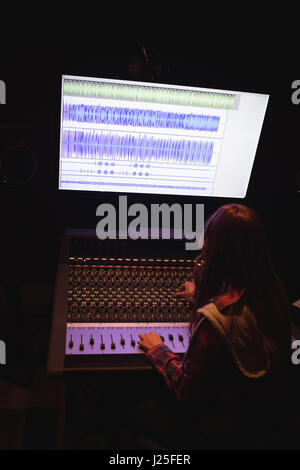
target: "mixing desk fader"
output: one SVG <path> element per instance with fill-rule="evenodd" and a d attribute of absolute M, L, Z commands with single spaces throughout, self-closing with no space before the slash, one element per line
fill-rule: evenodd
<path fill-rule="evenodd" d="M 60 373 L 71 370 L 89 370 L 129 368 L 145 368 L 149 367 L 143 353 L 137 343 L 140 334 L 155 331 L 172 351 L 181 354 L 186 351 L 189 341 L 188 323 L 190 314 L 190 305 L 186 300 L 175 296 L 178 287 L 185 281 L 191 279 L 194 262 L 184 249 L 183 240 L 112 240 L 102 241 L 87 232 L 70 231 L 64 236 L 56 284 L 53 321 L 48 363 L 48 370 L 53 373 Z"/>
<path fill-rule="evenodd" d="M 173 351 L 177 353 L 184 353 L 189 342 L 189 333 L 186 323 L 110 323 L 80 324 L 72 323 L 67 325 L 66 345 L 65 354 L 70 355 L 104 355 L 137 354 L 142 353 L 137 344 L 140 333 L 146 334 L 155 331 L 159 334 L 163 342 Z"/>

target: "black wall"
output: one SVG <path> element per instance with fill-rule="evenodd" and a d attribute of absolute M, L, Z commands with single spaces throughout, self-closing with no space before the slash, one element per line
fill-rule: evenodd
<path fill-rule="evenodd" d="M 157 21 L 140 17 L 104 17 L 98 14 L 79 17 L 70 21 L 45 7 L 45 11 L 25 19 L 21 14 L 16 18 L 9 17 L 1 33 L 2 57 L 0 79 L 6 82 L 7 104 L 0 106 L 0 124 L 11 127 L 0 127 L 0 153 L 16 141 L 25 140 L 38 156 L 38 170 L 30 182 L 20 185 L 0 182 L 1 213 L 1 280 L 14 279 L 18 282 L 54 282 L 60 238 L 66 227 L 95 227 L 97 220 L 95 215 L 96 207 L 103 201 L 117 204 L 118 194 L 65 191 L 58 191 L 58 166 L 61 74 L 65 74 L 126 79 L 130 78 L 128 65 L 132 56 L 142 57 L 141 46 L 145 46 L 163 67 L 157 80 L 166 83 L 267 93 L 271 95 L 246 199 L 238 200 L 258 210 L 265 222 L 277 269 L 285 283 L 291 299 L 298 298 L 300 289 L 296 271 L 298 266 L 299 252 L 296 230 L 299 223 L 299 195 L 296 182 L 299 169 L 299 130 L 300 107 L 291 103 L 291 82 L 300 77 L 298 62 L 288 58 L 293 56 L 293 41 L 278 45 L 278 36 L 265 33 L 262 38 L 237 34 L 230 39 L 222 33 L 218 38 L 204 32 L 199 22 L 173 17 Z M 229 199 L 181 197 L 181 202 L 204 203 L 206 217 L 222 204 L 234 201 Z M 128 196 L 129 202 L 179 202 L 176 196 Z"/>

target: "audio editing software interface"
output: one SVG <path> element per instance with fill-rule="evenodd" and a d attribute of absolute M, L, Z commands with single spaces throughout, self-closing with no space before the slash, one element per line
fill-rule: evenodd
<path fill-rule="evenodd" d="M 137 193 L 230 197 L 245 197 L 257 148 L 268 101 L 269 95 L 162 84 L 69 76 L 62 76 L 59 184 L 59 189 Z"/>

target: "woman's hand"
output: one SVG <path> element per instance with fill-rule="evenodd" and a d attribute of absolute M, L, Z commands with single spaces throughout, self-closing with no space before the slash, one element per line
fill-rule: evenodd
<path fill-rule="evenodd" d="M 152 332 L 148 334 L 139 334 L 139 336 L 141 339 L 142 340 L 138 341 L 137 342 L 141 348 L 145 351 L 147 351 L 157 345 L 163 343 L 163 342 L 159 335 L 156 334 L 158 333 Z"/>
<path fill-rule="evenodd" d="M 192 281 L 188 281 L 186 282 L 180 286 L 179 290 L 176 292 L 176 296 L 183 297 L 187 300 L 191 302 L 193 302 L 195 293 L 195 283 Z"/>

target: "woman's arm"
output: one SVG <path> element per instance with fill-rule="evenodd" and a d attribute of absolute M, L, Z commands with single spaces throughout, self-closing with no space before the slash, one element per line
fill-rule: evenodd
<path fill-rule="evenodd" d="M 201 389 L 208 373 L 212 372 L 211 369 L 212 360 L 215 355 L 223 346 L 220 338 L 216 330 L 207 319 L 203 318 L 196 332 L 191 338 L 187 352 L 182 359 L 171 351 L 161 340 L 159 336 L 153 332 L 148 335 L 140 335 L 141 339 L 139 343 L 141 347 L 145 350 L 147 358 L 155 368 L 164 378 L 169 388 L 178 400 L 196 400 L 201 398 Z"/>

